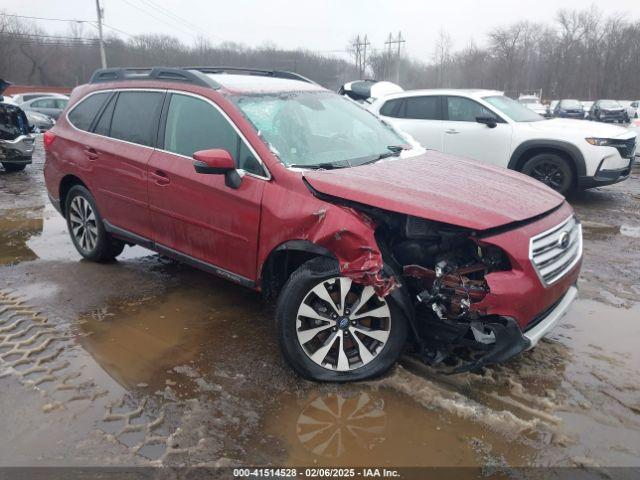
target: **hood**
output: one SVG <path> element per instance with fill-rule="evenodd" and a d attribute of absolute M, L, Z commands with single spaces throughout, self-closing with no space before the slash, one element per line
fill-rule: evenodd
<path fill-rule="evenodd" d="M 556 135 L 561 134 L 570 134 L 574 133 L 586 137 L 612 138 L 623 137 L 630 132 L 626 128 L 605 123 L 574 119 L 554 118 L 546 121 L 528 122 L 528 125 L 533 129 L 543 132 L 548 132 Z"/>
<path fill-rule="evenodd" d="M 564 197 L 539 182 L 520 173 L 432 151 L 412 158 L 383 160 L 374 164 L 342 169 L 305 171 L 303 176 L 314 189 L 324 194 L 387 210 L 477 230 L 484 230 L 531 218 L 555 208 L 564 202 Z"/>

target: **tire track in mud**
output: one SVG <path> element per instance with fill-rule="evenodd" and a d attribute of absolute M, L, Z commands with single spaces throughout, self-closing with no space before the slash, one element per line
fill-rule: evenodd
<path fill-rule="evenodd" d="M 492 366 L 481 373 L 469 373 L 447 376 L 411 357 L 404 357 L 401 364 L 393 374 L 372 384 L 392 389 L 410 397 L 426 408 L 437 410 L 453 415 L 461 419 L 475 422 L 510 439 L 521 440 L 534 444 L 562 443 L 568 441 L 560 432 L 563 420 L 556 413 L 563 408 L 563 401 L 553 390 L 541 387 L 547 380 L 539 369 L 528 369 L 529 364 L 537 360 L 526 359 L 507 365 Z"/>
<path fill-rule="evenodd" d="M 231 460 L 217 457 L 212 459 L 210 455 L 221 450 L 221 441 L 210 435 L 210 430 L 204 426 L 203 419 L 212 412 L 196 399 L 176 400 L 169 390 L 154 395 L 127 393 L 116 401 L 109 398 L 109 391 L 102 388 L 82 370 L 77 358 L 82 352 L 73 337 L 49 322 L 48 318 L 11 293 L 0 291 L 0 378 L 12 375 L 24 386 L 38 391 L 45 401 L 42 411 L 46 414 L 64 415 L 66 411 L 75 418 L 78 413 L 94 415 L 95 430 L 89 434 L 97 433 L 100 440 L 111 444 L 115 442 L 140 461 L 154 465 L 172 465 L 176 464 L 218 466 L 232 464 Z"/>

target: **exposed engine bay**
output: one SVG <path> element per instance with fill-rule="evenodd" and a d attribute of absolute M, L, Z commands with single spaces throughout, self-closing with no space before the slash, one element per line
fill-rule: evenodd
<path fill-rule="evenodd" d="M 517 354 L 529 346 L 514 319 L 483 315 L 473 307 L 483 300 L 490 290 L 484 276 L 491 272 L 510 269 L 509 260 L 502 250 L 496 247 L 485 247 L 476 242 L 470 230 L 406 215 L 368 210 L 367 214 L 375 216 L 377 222 L 376 237 L 386 263 L 390 265 L 409 297 L 417 353 L 423 361 L 455 373 L 476 369 L 486 364 L 501 362 Z"/>

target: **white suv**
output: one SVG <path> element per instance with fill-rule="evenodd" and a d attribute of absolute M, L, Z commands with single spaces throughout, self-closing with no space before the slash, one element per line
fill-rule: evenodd
<path fill-rule="evenodd" d="M 514 100 L 504 96 L 502 92 L 485 90 L 452 90 L 438 89 L 406 91 L 380 98 L 370 106 L 372 111 L 412 136 L 425 147 L 436 150 L 520 171 L 541 181 L 557 191 L 565 193 L 575 188 L 588 188 L 620 182 L 628 177 L 633 163 L 636 144 L 636 133 L 621 127 L 588 121 L 556 118 L 547 120 Z"/>

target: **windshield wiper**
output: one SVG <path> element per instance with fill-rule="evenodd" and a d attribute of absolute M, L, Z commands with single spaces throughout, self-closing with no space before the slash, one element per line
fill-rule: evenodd
<path fill-rule="evenodd" d="M 347 163 L 341 162 L 324 162 L 326 163 L 312 164 L 307 165 L 301 164 L 291 164 L 287 166 L 295 168 L 320 169 L 328 169 L 326 170 L 344 168 L 351 166 L 347 161 Z"/>
<path fill-rule="evenodd" d="M 357 166 L 375 163 L 383 159 L 388 158 L 394 156 L 399 156 L 403 150 L 407 150 L 412 147 L 409 145 L 391 145 L 386 148 L 390 151 L 375 155 L 371 158 L 363 162 L 357 164 Z"/>

